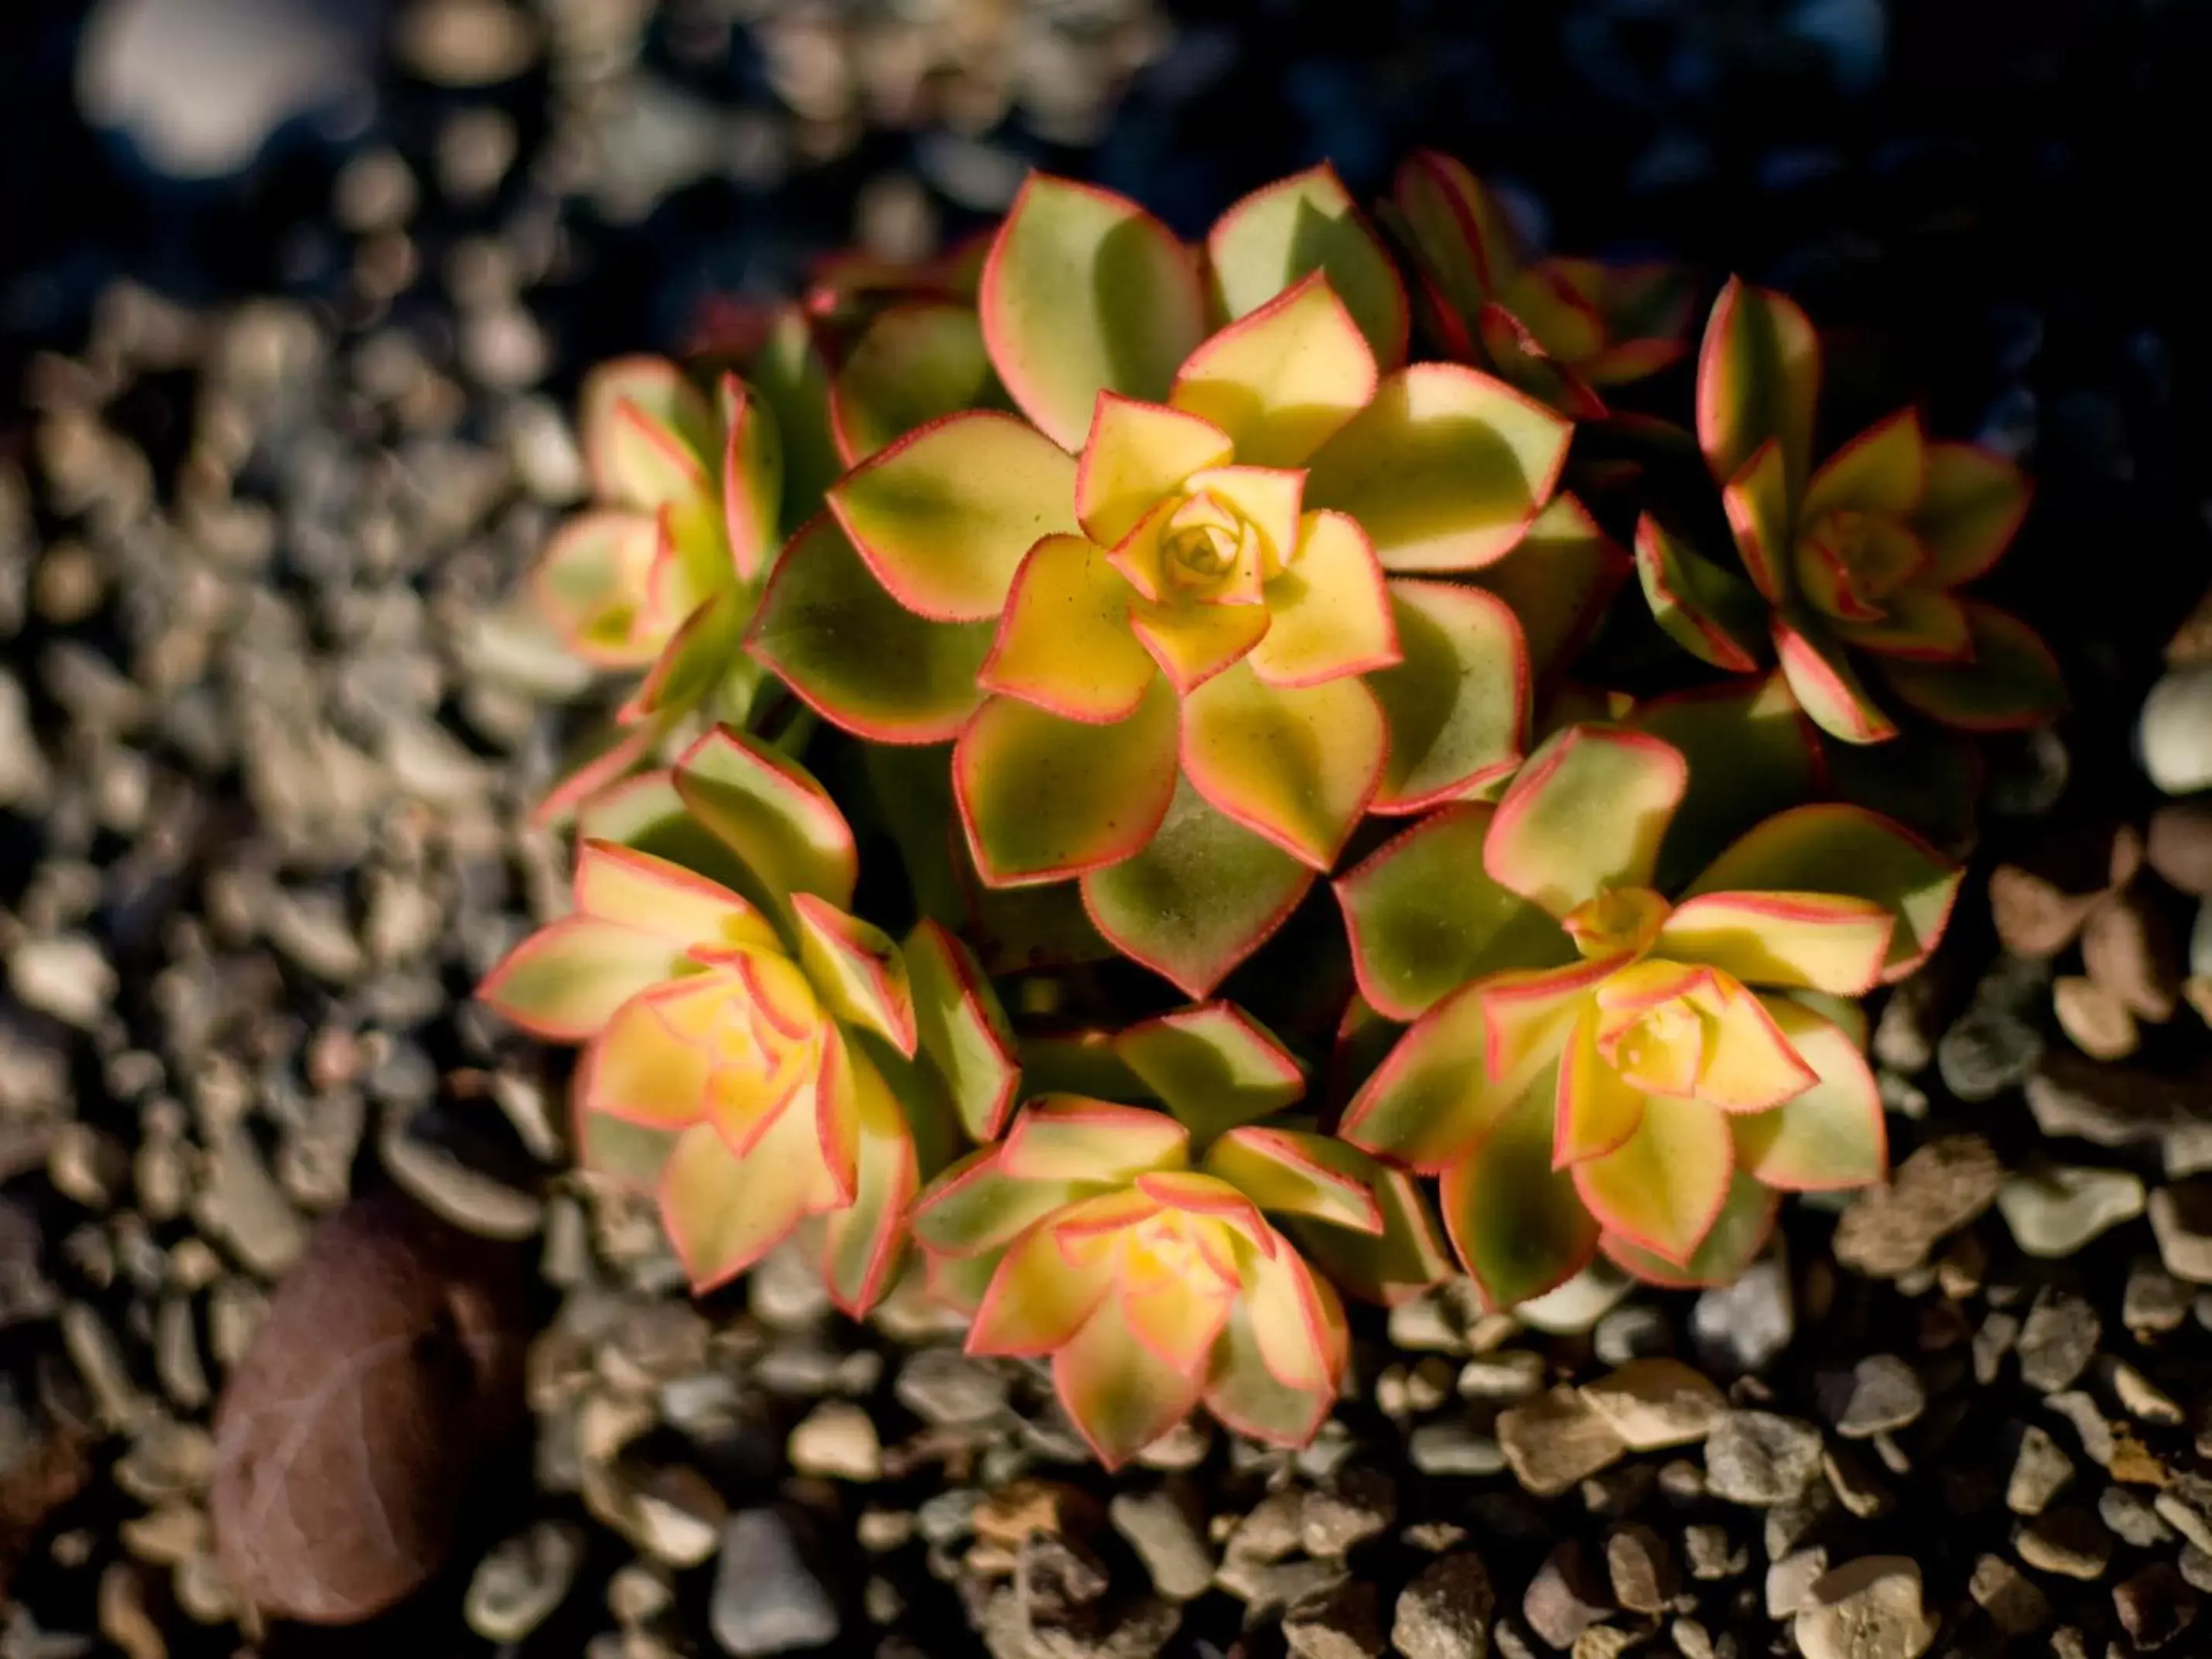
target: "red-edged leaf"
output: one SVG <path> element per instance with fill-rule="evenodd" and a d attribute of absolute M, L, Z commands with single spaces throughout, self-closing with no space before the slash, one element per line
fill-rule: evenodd
<path fill-rule="evenodd" d="M 1000 228 L 983 266 L 978 304 L 992 364 L 1018 405 L 1051 438 L 1071 451 L 1081 443 L 1100 392 L 1163 402 L 1176 369 L 1204 336 L 1204 304 L 1194 255 L 1165 227 L 1127 199 L 1094 187 L 1032 173 Z"/>
<path fill-rule="evenodd" d="M 957 735 L 982 699 L 976 678 L 991 647 L 994 629 L 986 623 L 951 624 L 929 622 L 900 605 L 880 586 L 834 520 L 823 514 L 800 531 L 776 562 L 747 641 L 747 647 L 809 705 L 835 724 L 877 742 L 923 744 L 946 741 Z"/>

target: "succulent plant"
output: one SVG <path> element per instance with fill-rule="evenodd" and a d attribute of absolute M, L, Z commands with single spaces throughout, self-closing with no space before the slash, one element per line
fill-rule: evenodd
<path fill-rule="evenodd" d="M 1699 444 L 1718 483 L 1747 580 L 1705 556 L 1648 513 L 1637 527 L 1636 561 L 1654 617 L 1682 646 L 1713 666 L 1742 673 L 1778 659 L 1798 701 L 1823 731 L 1848 744 L 1881 743 L 1899 732 L 1891 709 L 1900 706 L 1946 726 L 1978 732 L 2039 726 L 2063 707 L 2064 691 L 2055 661 L 2031 628 L 2006 611 L 1954 591 L 1989 571 L 2008 550 L 2027 510 L 2029 486 L 2015 465 L 1984 448 L 1926 439 L 1917 411 L 1908 408 L 1878 422 L 1813 466 L 1814 426 L 1822 365 L 1820 344 L 1805 313 L 1785 296 L 1732 280 L 1715 303 L 1698 358 L 1697 416 Z"/>
<path fill-rule="evenodd" d="M 1407 157 L 1396 174 L 1382 216 L 1406 251 L 1422 319 L 1449 357 L 1483 366 L 1574 419 L 1602 419 L 1609 414 L 1606 392 L 1656 374 L 1685 356 L 1693 300 L 1690 284 L 1678 268 L 1653 261 L 1624 267 L 1574 256 L 1528 257 L 1508 216 L 1490 189 L 1459 161 L 1425 149 Z"/>
<path fill-rule="evenodd" d="M 975 409 L 925 423 L 858 465 L 828 493 L 831 515 L 803 531 L 769 585 L 752 648 L 828 719 L 878 742 L 957 742 L 952 765 L 968 850 L 989 886 L 1080 879 L 1091 918 L 1115 945 L 1200 995 L 1269 933 L 1368 811 L 1408 812 L 1480 786 L 1516 763 L 1525 718 L 1527 650 L 1511 606 L 1482 588 L 1436 579 L 1495 562 L 1520 545 L 1551 496 L 1570 430 L 1560 416 L 1490 377 L 1455 364 L 1403 364 L 1406 306 L 1389 261 L 1332 173 L 1318 169 L 1247 199 L 1214 227 L 1201 261 L 1131 202 L 1060 180 L 1033 177 L 994 239 L 981 273 L 979 328 L 995 376 L 1028 420 Z M 1192 896 L 1207 914 L 1161 927 L 1161 887 Z"/>
<path fill-rule="evenodd" d="M 1946 923 L 1960 872 L 1899 826 L 1853 805 L 1802 805 L 1750 829 L 1673 900 L 1650 886 L 1664 834 L 1688 782 L 1682 753 L 1646 732 L 1578 724 L 1550 738 L 1495 805 L 1455 805 L 1416 825 L 1338 883 L 1364 1000 L 1383 1016 L 1413 1022 L 1347 1109 L 1341 1133 L 1355 1144 L 1442 1178 L 1443 1218 L 1463 1264 L 1493 1302 L 1506 1306 L 1560 1283 L 1599 1249 L 1644 1276 L 1688 1283 L 1732 1275 L 1763 1241 L 1777 1192 L 1852 1187 L 1880 1179 L 1887 1168 L 1882 1109 L 1850 1000 L 1908 971 L 1925 957 Z"/>
<path fill-rule="evenodd" d="M 978 1133 L 994 1133 L 1011 1102 L 1015 1073 L 1006 1020 L 963 946 L 927 921 L 902 945 L 850 912 L 858 862 L 852 830 L 821 786 L 795 763 L 725 727 L 700 738 L 677 763 L 666 783 L 729 864 L 732 886 L 639 847 L 586 837 L 576 855 L 575 911 L 526 938 L 492 971 L 478 994 L 519 1024 L 547 1039 L 584 1046 L 574 1089 L 580 1157 L 586 1167 L 654 1186 L 665 1227 L 695 1289 L 708 1289 L 750 1267 L 808 1216 L 825 1217 L 824 1278 L 838 1305 L 863 1312 L 882 1291 L 902 1245 L 904 1209 L 918 1186 L 935 1111 L 950 1109 Z"/>
<path fill-rule="evenodd" d="M 1414 1292 L 1441 1277 L 1445 1262 L 1425 1205 L 1408 1178 L 1285 1113 L 1304 1093 L 1299 1066 L 1275 1039 L 1232 1005 L 1215 1003 L 1164 1016 L 1072 1050 L 1062 1063 L 1122 1099 L 1049 1092 L 1026 1102 L 1003 1140 L 955 1164 L 920 1199 L 912 1224 L 935 1288 L 975 1316 L 967 1344 L 971 1353 L 1050 1357 L 1055 1384 L 1070 1418 L 1106 1465 L 1122 1463 L 1201 1404 L 1230 1427 L 1264 1440 L 1303 1444 L 1334 1406 L 1348 1352 L 1343 1310 L 1334 1288 L 1300 1246 L 1322 1253 L 1346 1285 L 1382 1299 Z"/>
<path fill-rule="evenodd" d="M 576 655 L 599 669 L 643 673 L 619 711 L 613 740 L 552 791 L 541 810 L 547 817 L 564 817 L 587 795 L 647 762 L 678 722 L 698 708 L 743 721 L 761 672 L 739 648 L 768 564 L 777 546 L 783 451 L 774 416 L 744 380 L 726 374 L 709 395 L 665 359 L 634 356 L 600 366 L 585 381 L 580 425 L 592 501 L 555 533 L 532 575 L 538 610 Z"/>
<path fill-rule="evenodd" d="M 1887 1139 L 1856 999 L 1913 970 L 1946 929 L 1960 869 L 1868 799 L 1965 841 L 1971 733 L 2040 720 L 2060 700 L 2055 668 L 2025 623 L 1955 592 L 2006 550 L 2027 498 L 2010 463 L 1893 416 L 1813 466 L 1819 343 L 1788 300 L 1731 282 L 1705 336 L 1691 434 L 1607 398 L 1683 355 L 1680 275 L 1529 254 L 1464 166 L 1423 153 L 1399 172 L 1377 234 L 1326 166 L 1255 191 L 1192 246 L 1121 196 L 1038 174 L 985 237 L 921 264 L 832 261 L 794 304 L 726 306 L 687 373 L 632 358 L 591 379 L 581 422 L 596 499 L 549 550 L 538 591 L 579 653 L 638 683 L 613 747 L 555 794 L 576 833 L 575 904 L 500 963 L 481 994 L 529 1031 L 583 1049 L 574 1082 L 578 1160 L 605 1180 L 649 1187 L 694 1286 L 718 1285 L 801 1225 L 840 1306 L 866 1311 L 916 1247 L 908 1283 L 969 1316 L 971 1352 L 1047 1358 L 1069 1416 L 1104 1462 L 1121 1463 L 1202 1405 L 1231 1428 L 1285 1444 L 1310 1438 L 1346 1380 L 1346 1296 L 1390 1303 L 1462 1266 L 1496 1307 L 1540 1295 L 1596 1255 L 1662 1285 L 1723 1280 L 1763 1248 L 1782 1193 L 1863 1186 L 1885 1174 Z M 2095 904 L 2013 876 L 1998 889 L 2060 948 Z M 1674 526 L 1712 503 L 1711 473 L 1747 574 L 1703 556 Z M 1600 622 L 1632 567 L 1671 646 Z M 1586 501 L 1558 487 L 1576 422 L 1595 423 L 1575 464 Z M 1245 1006 L 1328 1062 L 1326 1087 Z M 1194 999 L 1163 1014 L 1131 963 Z M 1453 362 L 1408 361 L 1415 326 Z"/>

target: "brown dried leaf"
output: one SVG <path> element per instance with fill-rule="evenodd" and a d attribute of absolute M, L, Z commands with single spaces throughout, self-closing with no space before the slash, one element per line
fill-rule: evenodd
<path fill-rule="evenodd" d="M 470 1477 L 514 1421 L 519 1398 L 521 1342 L 514 1258 L 452 1229 L 395 1195 L 356 1200 L 325 1222 L 277 1288 L 246 1357 L 228 1381 L 218 1410 L 211 1509 L 220 1556 L 235 1586 L 264 1612 L 324 1625 L 356 1622 L 398 1601 L 435 1570 L 448 1548 Z"/>

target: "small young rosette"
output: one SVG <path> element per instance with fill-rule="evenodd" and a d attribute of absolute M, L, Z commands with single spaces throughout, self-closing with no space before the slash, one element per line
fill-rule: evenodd
<path fill-rule="evenodd" d="M 1214 228 L 1201 259 L 1130 202 L 1080 185 L 1032 177 L 994 240 L 981 276 L 980 327 L 995 378 L 1026 418 L 971 410 L 927 423 L 868 458 L 830 490 L 830 515 L 804 532 L 775 573 L 752 636 L 752 649 L 829 719 L 878 742 L 958 742 L 952 769 L 968 850 L 984 884 L 1004 888 L 1080 878 L 1085 905 L 1109 941 L 1200 995 L 1277 927 L 1367 811 L 1413 811 L 1499 777 L 1519 760 L 1527 706 L 1528 649 L 1510 605 L 1480 587 L 1433 579 L 1494 563 L 1520 545 L 1553 493 L 1571 428 L 1553 410 L 1463 365 L 1403 363 L 1407 307 L 1393 266 L 1331 173 L 1316 169 L 1249 198 Z"/>
<path fill-rule="evenodd" d="M 562 817 L 592 793 L 644 763 L 678 719 L 714 697 L 720 712 L 741 719 L 758 673 L 740 648 L 763 573 L 776 547 L 783 465 L 776 423 L 762 401 L 735 375 L 723 375 L 711 397 L 666 360 L 634 356 L 600 366 L 585 381 L 579 425 L 593 499 L 554 535 L 532 575 L 538 611 L 578 657 L 601 670 L 642 672 L 642 679 L 619 712 L 616 741 L 553 790 L 542 811 Z"/>
<path fill-rule="evenodd" d="M 1442 1245 L 1410 1179 L 1283 1113 L 1304 1091 L 1299 1067 L 1271 1036 L 1231 1006 L 1216 1003 L 1165 1016 L 1078 1051 L 1068 1071 L 1122 1098 L 1052 1092 L 1027 1102 L 1005 1139 L 948 1169 L 917 1202 L 912 1227 L 938 1294 L 973 1313 L 969 1352 L 1050 1358 L 1056 1387 L 1071 1419 L 1109 1468 L 1121 1465 L 1201 1404 L 1233 1430 L 1280 1444 L 1308 1442 L 1336 1401 L 1348 1354 L 1343 1310 L 1330 1280 L 1384 1298 L 1412 1294 L 1443 1276 Z M 1146 1093 L 1166 1109 L 1125 1097 Z"/>
<path fill-rule="evenodd" d="M 850 829 L 821 787 L 793 763 L 725 728 L 700 739 L 674 768 L 668 782 L 732 875 L 732 886 L 639 848 L 587 837 L 577 852 L 574 912 L 526 939 L 489 975 L 478 994 L 536 1036 L 584 1047 L 574 1086 L 578 1155 L 585 1167 L 655 1188 L 665 1225 L 695 1289 L 705 1291 L 750 1267 L 809 1216 L 824 1218 L 823 1273 L 834 1300 L 857 1315 L 876 1300 L 898 1257 L 905 1211 L 934 1152 L 939 1109 L 957 1113 L 973 1133 L 995 1133 L 1013 1097 L 1012 1036 L 978 969 L 952 937 L 925 921 L 902 946 L 849 912 L 858 864 Z"/>
<path fill-rule="evenodd" d="M 1974 445 L 1928 441 L 1914 409 L 1884 418 L 1813 467 L 1815 418 L 1822 364 L 1820 343 L 1805 313 L 1785 296 L 1731 280 L 1714 307 L 1698 359 L 1698 438 L 1717 483 L 1747 580 L 1703 555 L 1647 514 L 1638 526 L 1634 553 L 1654 617 L 1679 643 L 1715 667 L 1746 673 L 1777 660 L 1800 703 L 1823 731 L 1848 744 L 1876 744 L 1897 736 L 1899 707 L 1960 732 L 2008 730 L 2039 726 L 2063 709 L 2065 694 L 2057 665 L 2034 631 L 2008 612 L 1954 592 L 1992 568 L 2009 546 L 2028 506 L 2029 484 L 2011 461 Z"/>
<path fill-rule="evenodd" d="M 1420 299 L 1421 318 L 1450 356 L 1487 366 L 1507 380 L 1578 421 L 1607 416 L 1607 391 L 1653 375 L 1685 356 L 1693 299 L 1680 270 L 1657 262 L 1621 266 L 1566 255 L 1530 258 L 1494 195 L 1462 162 L 1435 151 L 1417 151 L 1401 166 L 1382 215 L 1405 249 Z"/>
<path fill-rule="evenodd" d="M 1413 1023 L 1347 1109 L 1342 1132 L 1353 1143 L 1441 1178 L 1443 1220 L 1467 1270 L 1499 1306 L 1536 1296 L 1580 1268 L 1597 1249 L 1649 1279 L 1691 1284 L 1732 1277 L 1765 1240 L 1778 1192 L 1850 1188 L 1879 1180 L 1887 1169 L 1883 1114 L 1851 999 L 1908 971 L 1925 957 L 1946 924 L 1960 872 L 1897 824 L 1856 806 L 1815 804 L 1779 813 L 1744 833 L 1674 899 L 1650 884 L 1688 777 L 1681 752 L 1649 733 L 1582 724 L 1547 740 L 1497 804 L 1447 807 L 1387 846 L 1338 884 L 1364 998 L 1383 1016 Z"/>

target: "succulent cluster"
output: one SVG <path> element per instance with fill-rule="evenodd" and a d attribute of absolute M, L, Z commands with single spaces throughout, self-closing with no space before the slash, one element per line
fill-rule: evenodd
<path fill-rule="evenodd" d="M 1237 1430 L 1285 1443 L 1308 1438 L 1335 1400 L 1348 1352 L 1343 1295 L 1387 1304 L 1462 1269 L 1497 1307 L 1538 1297 L 1604 1255 L 1656 1283 L 1724 1280 L 1763 1247 L 1781 1193 L 1865 1185 L 1887 1172 L 1885 1131 L 1856 1000 L 1913 969 L 1942 933 L 1960 878 L 1956 825 L 1885 816 L 1838 748 L 2035 724 L 2059 706 L 2057 672 L 2024 623 L 1954 590 L 1990 569 L 2021 523 L 2027 487 L 2002 458 L 1927 437 L 1909 410 L 1814 462 L 1820 346 L 1784 298 L 1729 282 L 1690 370 L 1688 276 L 1535 253 L 1463 166 L 1425 154 L 1402 168 L 1373 224 L 1327 167 L 1256 191 L 1193 246 L 1119 196 L 1036 175 L 988 238 L 921 268 L 840 263 L 784 312 L 750 316 L 703 378 L 645 360 L 603 368 L 587 386 L 581 428 L 599 499 L 547 550 L 538 592 L 579 656 L 642 678 L 620 687 L 615 740 L 554 793 L 577 834 L 574 909 L 520 945 L 482 994 L 533 1033 L 583 1047 L 574 1089 L 580 1162 L 651 1189 L 695 1286 L 720 1285 L 804 1224 L 836 1302 L 860 1315 L 902 1279 L 969 1316 L 974 1352 L 1048 1358 L 1070 1418 L 1106 1462 L 1131 1456 L 1200 1404 Z M 1694 434 L 1664 414 L 1687 391 Z"/>

